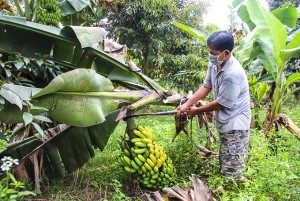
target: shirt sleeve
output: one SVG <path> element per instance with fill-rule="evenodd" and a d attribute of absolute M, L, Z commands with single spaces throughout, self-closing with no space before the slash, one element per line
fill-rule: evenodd
<path fill-rule="evenodd" d="M 203 83 L 203 87 L 204 86 L 208 88 L 212 88 L 211 77 L 211 65 L 209 65 L 208 68 L 207 73 L 205 79 Z"/>
<path fill-rule="evenodd" d="M 240 85 L 235 82 L 231 79 L 227 79 L 225 80 L 224 80 L 219 89 L 218 94 L 216 101 L 223 106 L 228 108 L 232 108 L 236 101 L 240 93 Z"/>

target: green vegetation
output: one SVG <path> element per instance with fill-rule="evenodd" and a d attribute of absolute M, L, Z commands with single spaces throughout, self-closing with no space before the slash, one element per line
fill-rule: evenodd
<path fill-rule="evenodd" d="M 14 201 L 28 195 L 37 195 L 33 192 L 29 191 L 26 190 L 24 181 L 18 181 L 15 177 L 11 170 L 15 165 L 19 165 L 19 161 L 18 159 L 14 159 L 10 157 L 4 156 L 6 157 L 1 158 L 0 165 L 1 163 L 0 177 L 2 178 L 0 181 L 0 199 L 4 201 Z"/>
<path fill-rule="evenodd" d="M 294 136 L 286 130 L 278 130 L 272 144 L 263 132 L 256 129 L 252 129 L 250 142 L 249 155 L 244 173 L 246 177 L 249 181 L 241 184 L 229 184 L 220 176 L 218 158 L 214 156 L 210 158 L 202 158 L 197 149 L 183 133 L 179 134 L 172 144 L 171 140 L 175 132 L 174 118 L 171 116 L 159 116 L 149 118 L 139 118 L 136 122 L 149 128 L 153 131 L 153 139 L 161 144 L 172 160 L 177 172 L 176 183 L 183 188 L 192 184 L 188 177 L 193 173 L 197 174 L 199 178 L 203 179 L 221 200 L 298 200 L 300 195 L 300 164 L 299 143 Z M 121 122 L 111 136 L 106 147 L 102 152 L 98 151 L 95 156 L 82 168 L 76 172 L 62 179 L 44 182 L 43 187 L 43 194 L 35 199 L 41 199 L 53 198 L 56 200 L 70 200 L 74 199 L 85 200 L 93 199 L 104 200 L 141 200 L 140 196 L 148 190 L 146 189 L 141 189 L 137 182 L 136 178 L 131 177 L 130 173 L 124 171 L 117 161 L 118 156 L 121 154 L 121 149 L 118 143 L 122 135 L 123 137 L 126 124 Z M 296 107 L 291 106 L 297 101 L 292 98 L 288 100 L 289 107 L 282 108 L 293 119 L 300 119 L 300 107 L 296 105 Z M 193 124 L 192 129 L 193 140 L 201 145 L 205 146 L 205 131 L 202 132 L 203 136 L 199 139 L 196 132 L 196 126 Z M 161 110 L 169 110 L 174 109 L 169 107 L 157 108 L 152 107 L 152 111 Z M 218 151 L 218 143 L 214 143 L 211 150 Z"/>
<path fill-rule="evenodd" d="M 190 90 L 197 91 L 197 87 L 192 83 L 201 83 L 204 79 L 208 61 L 206 57 L 207 53 L 205 44 L 180 31 L 179 29 L 172 25 L 172 21 L 175 19 L 183 23 L 188 23 L 192 26 L 209 33 L 212 29 L 201 25 L 203 21 L 202 16 L 206 11 L 208 4 L 208 0 L 191 1 L 171 0 L 154 0 L 150 1 L 130 0 L 125 0 L 124 3 L 108 15 L 108 23 L 107 27 L 111 36 L 118 40 L 119 43 L 124 44 L 128 47 L 128 55 L 129 59 L 134 60 L 143 71 L 144 74 L 156 80 L 171 89 L 177 88 L 184 89 L 186 93 Z M 159 79 L 163 77 L 166 79 Z"/>
<path fill-rule="evenodd" d="M 126 115 L 141 112 L 174 110 L 174 107 L 166 106 L 167 101 L 175 107 L 183 96 L 162 87 L 158 83 L 174 91 L 196 90 L 206 74 L 207 58 L 207 51 L 205 47 L 205 36 L 217 28 L 201 26 L 202 16 L 206 11 L 207 1 L 157 0 L 150 1 L 142 0 L 92 1 L 32 0 L 15 1 L 10 6 L 11 1 L 1 1 L 0 30 L 0 124 L 0 144 L 1 156 L 11 156 L 20 160 L 15 178 L 10 172 L 12 162 L 6 161 L 1 162 L 0 185 L 0 200 L 14 199 L 35 193 L 25 190 L 35 188 L 41 195 L 27 198 L 31 200 L 141 200 L 141 195 L 151 191 L 138 183 L 137 178 L 124 170 L 117 161 L 123 150 L 119 147 L 119 141 L 124 134 L 134 123 L 115 121 L 119 113 Z M 218 159 L 216 155 L 206 158 L 183 133 L 179 134 L 174 142 L 170 142 L 175 133 L 174 116 L 153 116 L 136 119 L 134 124 L 145 126 L 153 131 L 154 140 L 161 145 L 172 160 L 177 172 L 173 179 L 182 188 L 192 185 L 189 177 L 193 173 L 203 180 L 220 200 L 300 200 L 300 164 L 299 141 L 285 129 L 274 128 L 271 136 L 261 130 L 266 119 L 272 126 L 279 112 L 285 112 L 299 126 L 300 112 L 299 101 L 290 96 L 298 89 L 294 86 L 300 79 L 299 66 L 300 44 L 298 3 L 291 4 L 273 0 L 272 8 L 277 9 L 269 12 L 256 0 L 234 0 L 232 4 L 232 16 L 241 18 L 249 27 L 249 32 L 241 32 L 232 24 L 231 28 L 236 37 L 235 55 L 249 73 L 252 97 L 258 108 L 253 109 L 255 127 L 251 131 L 251 138 L 248 161 L 244 173 L 248 180 L 244 183 L 228 183 L 220 176 Z M 80 27 L 84 26 L 98 26 L 106 16 L 110 34 L 129 48 L 128 60 L 133 60 L 142 68 L 143 73 L 130 61 L 122 63 L 105 52 L 107 39 L 105 30 L 99 27 Z M 202 136 L 198 138 L 195 124 L 188 125 L 193 141 L 205 147 L 206 131 L 202 128 Z M 210 148 L 214 152 L 218 152 L 218 142 L 214 142 Z M 21 171 L 28 185 L 22 180 L 16 179 Z M 268 100 L 265 96 L 269 89 L 273 95 Z M 44 25 L 62 26 L 62 29 Z M 273 87 L 268 84 L 264 81 L 273 82 Z M 260 109 L 270 106 L 270 110 Z M 192 34 L 195 38 L 190 37 L 187 33 Z M 127 89 L 122 92 L 116 89 Z"/>

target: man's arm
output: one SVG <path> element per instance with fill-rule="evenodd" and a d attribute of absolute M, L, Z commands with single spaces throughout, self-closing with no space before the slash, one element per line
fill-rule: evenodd
<path fill-rule="evenodd" d="M 201 86 L 196 92 L 196 93 L 191 96 L 187 101 L 187 102 L 182 105 L 177 107 L 176 110 L 178 110 L 178 115 L 179 115 L 184 112 L 184 111 L 189 109 L 190 106 L 194 104 L 198 101 L 202 99 L 207 96 L 207 95 L 211 90 L 212 89 L 204 86 Z"/>
<path fill-rule="evenodd" d="M 192 116 L 194 116 L 200 113 L 205 112 L 213 111 L 221 109 L 223 106 L 216 101 L 212 101 L 205 105 L 200 107 L 194 107 L 196 106 L 190 107 L 190 109 L 188 113 Z"/>

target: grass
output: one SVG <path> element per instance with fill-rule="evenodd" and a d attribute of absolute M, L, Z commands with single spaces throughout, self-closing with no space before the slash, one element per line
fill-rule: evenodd
<path fill-rule="evenodd" d="M 183 188 L 192 184 L 189 177 L 192 173 L 197 174 L 199 178 L 204 179 L 211 190 L 222 200 L 300 200 L 300 142 L 291 134 L 286 130 L 280 130 L 274 135 L 271 143 L 260 130 L 252 129 L 250 141 L 249 154 L 244 174 L 249 181 L 243 184 L 229 184 L 220 176 L 218 160 L 216 156 L 208 159 L 203 159 L 197 151 L 197 149 L 183 133 L 179 134 L 174 142 L 170 142 L 175 132 L 175 124 L 173 116 L 156 116 L 154 117 L 145 117 L 137 119 L 136 123 L 150 128 L 153 132 L 154 140 L 164 147 L 166 151 L 172 159 L 178 175 L 176 179 L 177 184 Z M 30 200 L 77 200 L 141 200 L 141 194 L 150 192 L 141 188 L 135 178 L 120 167 L 116 159 L 121 152 L 118 141 L 124 132 L 126 126 L 124 122 L 119 124 L 115 131 L 112 135 L 105 149 L 101 153 L 98 149 L 96 156 L 89 161 L 85 166 L 76 172 L 62 179 L 48 180 L 43 180 L 43 187 L 41 195 Z M 300 113 L 300 107 L 292 98 L 283 111 L 299 125 Z M 198 138 L 196 132 L 196 126 L 192 124 L 192 135 L 195 142 L 204 146 L 205 144 L 205 131 L 202 130 L 203 136 Z M 175 108 L 165 107 L 158 108 L 152 107 L 147 109 L 152 111 L 161 110 L 172 110 Z M 216 141 L 212 147 L 213 152 L 218 150 L 218 144 Z M 222 186 L 230 189 L 216 192 Z"/>

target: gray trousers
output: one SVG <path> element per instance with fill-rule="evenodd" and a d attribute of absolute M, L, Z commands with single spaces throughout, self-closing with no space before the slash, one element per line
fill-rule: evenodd
<path fill-rule="evenodd" d="M 221 175 L 225 177 L 228 181 L 232 181 L 232 179 L 236 180 L 240 178 L 242 175 L 242 170 L 244 166 L 245 168 L 245 162 L 248 154 L 249 138 L 250 133 L 249 130 L 234 130 L 236 131 L 232 131 L 225 133 L 219 133 L 220 135 L 220 141 L 219 160 L 221 168 Z"/>

